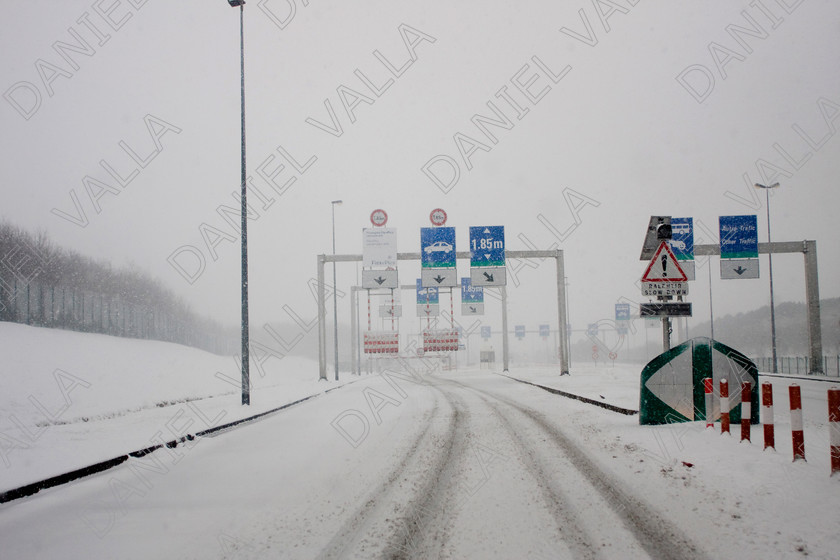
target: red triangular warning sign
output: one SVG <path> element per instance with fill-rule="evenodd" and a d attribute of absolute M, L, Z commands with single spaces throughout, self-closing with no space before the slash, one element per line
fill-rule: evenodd
<path fill-rule="evenodd" d="M 687 277 L 670 248 L 667 242 L 662 242 L 659 246 L 648 266 L 642 278 L 642 282 L 687 282 Z"/>

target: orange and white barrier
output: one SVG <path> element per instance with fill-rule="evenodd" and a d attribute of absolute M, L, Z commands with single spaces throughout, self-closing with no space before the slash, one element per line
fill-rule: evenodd
<path fill-rule="evenodd" d="M 728 381 L 727 379 L 721 379 L 720 384 L 720 400 L 721 422 L 721 434 L 726 433 L 730 433 L 730 415 Z"/>
<path fill-rule="evenodd" d="M 840 389 L 834 388 L 828 390 L 828 412 L 829 434 L 831 462 L 831 473 L 832 477 L 836 473 L 840 473 Z"/>
<path fill-rule="evenodd" d="M 801 459 L 805 460 L 804 436 L 800 386 L 793 384 L 789 386 L 790 406 L 791 429 L 793 449 L 793 460 Z"/>
<path fill-rule="evenodd" d="M 762 389 L 762 414 L 764 437 L 764 449 L 771 448 L 775 450 L 774 431 L 773 396 L 772 384 L 768 382 L 764 382 L 761 387 Z"/>
<path fill-rule="evenodd" d="M 741 389 L 741 436 L 740 441 L 751 441 L 751 428 L 750 424 L 751 418 L 751 384 L 748 382 L 742 382 Z"/>
<path fill-rule="evenodd" d="M 703 379 L 705 394 L 705 406 L 706 428 L 710 428 L 714 426 L 713 409 L 713 382 L 712 378 L 705 378 Z"/>

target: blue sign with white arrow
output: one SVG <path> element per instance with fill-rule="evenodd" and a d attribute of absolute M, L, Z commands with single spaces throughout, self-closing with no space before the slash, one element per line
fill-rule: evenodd
<path fill-rule="evenodd" d="M 423 268 L 454 268 L 456 264 L 455 227 L 435 227 L 433 228 L 421 228 L 421 264 Z"/>
<path fill-rule="evenodd" d="M 491 327 L 489 326 L 482 326 L 481 329 L 481 338 L 486 339 L 492 338 L 491 337 Z"/>
<path fill-rule="evenodd" d="M 505 253 L 504 226 L 479 226 L 477 227 L 470 227 L 470 245 L 471 267 L 505 267 Z"/>
<path fill-rule="evenodd" d="M 740 216 L 719 216 L 721 259 L 727 259 L 758 258 L 758 248 L 757 219 L 756 215 L 744 215 Z"/>

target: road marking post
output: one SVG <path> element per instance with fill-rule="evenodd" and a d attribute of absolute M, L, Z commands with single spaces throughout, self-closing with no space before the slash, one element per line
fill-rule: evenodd
<path fill-rule="evenodd" d="M 840 472 L 840 389 L 833 388 L 828 390 L 828 411 L 829 433 L 831 464 L 831 477 Z"/>
<path fill-rule="evenodd" d="M 705 406 L 706 428 L 711 428 L 714 426 L 713 409 L 713 378 L 704 378 L 703 382 L 705 391 Z"/>
<path fill-rule="evenodd" d="M 721 422 L 721 434 L 730 433 L 730 417 L 728 381 L 727 379 L 720 379 L 720 400 Z"/>
<path fill-rule="evenodd" d="M 751 441 L 751 428 L 750 424 L 751 418 L 751 386 L 750 382 L 742 382 L 741 389 L 741 437 L 740 441 Z"/>
<path fill-rule="evenodd" d="M 764 428 L 764 449 L 771 448 L 775 451 L 774 430 L 773 403 L 773 397 L 772 384 L 765 381 L 762 385 L 762 413 Z"/>
<path fill-rule="evenodd" d="M 803 422 L 800 387 L 796 384 L 789 385 L 791 428 L 793 451 L 793 461 L 800 459 L 806 461 L 805 454 Z"/>

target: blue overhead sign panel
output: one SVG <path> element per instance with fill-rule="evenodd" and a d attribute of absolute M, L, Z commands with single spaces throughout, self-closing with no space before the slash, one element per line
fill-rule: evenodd
<path fill-rule="evenodd" d="M 417 304 L 439 304 L 439 290 L 435 287 L 423 287 L 422 284 L 421 279 L 417 279 L 416 284 L 416 298 Z"/>
<path fill-rule="evenodd" d="M 505 267 L 505 253 L 504 226 L 479 226 L 477 227 L 470 227 L 470 245 L 471 267 Z"/>
<path fill-rule="evenodd" d="M 483 287 L 479 286 L 473 286 L 471 283 L 471 278 L 467 277 L 463 277 L 461 280 L 461 299 L 462 303 L 483 303 L 484 297 Z"/>
<path fill-rule="evenodd" d="M 694 247 L 693 218 L 689 217 L 687 218 L 671 218 L 671 230 L 672 236 L 670 242 L 671 248 L 677 260 L 681 261 L 694 260 Z"/>
<path fill-rule="evenodd" d="M 525 326 L 523 325 L 516 325 L 515 328 L 515 336 L 520 339 L 525 337 L 526 331 Z"/>
<path fill-rule="evenodd" d="M 454 268 L 456 264 L 455 227 L 435 227 L 433 228 L 421 228 L 421 264 L 423 268 Z"/>
<path fill-rule="evenodd" d="M 757 215 L 743 215 L 741 216 L 719 216 L 721 259 L 745 259 L 758 257 Z"/>
<path fill-rule="evenodd" d="M 625 321 L 630 320 L 630 304 L 626 303 L 615 304 L 615 321 Z"/>
<path fill-rule="evenodd" d="M 481 338 L 486 339 L 492 338 L 491 337 L 491 327 L 489 326 L 482 326 L 481 329 Z"/>
<path fill-rule="evenodd" d="M 550 326 L 547 324 L 541 324 L 539 327 L 539 335 L 544 338 L 546 338 L 550 336 Z"/>

